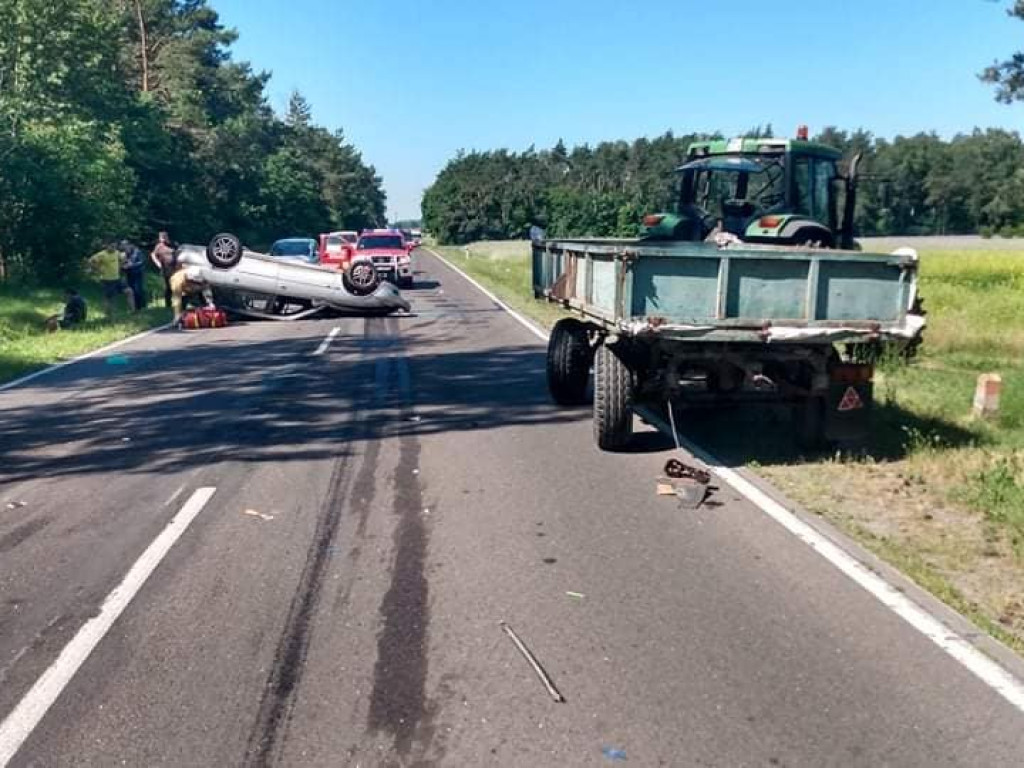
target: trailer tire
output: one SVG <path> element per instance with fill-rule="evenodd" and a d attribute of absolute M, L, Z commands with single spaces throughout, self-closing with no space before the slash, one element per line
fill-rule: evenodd
<path fill-rule="evenodd" d="M 549 391 L 557 404 L 570 406 L 585 404 L 587 397 L 587 388 L 593 357 L 586 326 L 578 320 L 568 318 L 558 321 L 552 330 L 549 340 L 547 355 L 547 379 Z"/>
<path fill-rule="evenodd" d="M 594 436 L 599 448 L 606 451 L 619 451 L 626 447 L 632 435 L 632 425 L 634 390 L 634 376 L 617 351 L 603 344 L 596 351 L 594 370 L 595 374 L 594 387 L 593 422 Z"/>

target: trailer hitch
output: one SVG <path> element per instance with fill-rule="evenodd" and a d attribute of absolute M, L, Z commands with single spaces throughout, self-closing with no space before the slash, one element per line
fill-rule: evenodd
<path fill-rule="evenodd" d="M 711 480 L 711 475 L 708 471 L 688 465 L 677 459 L 673 458 L 668 460 L 664 468 L 664 471 L 667 477 L 675 479 L 691 479 L 706 486 L 710 484 Z"/>
<path fill-rule="evenodd" d="M 670 494 L 676 496 L 684 507 L 694 509 L 701 505 L 714 487 L 710 485 L 711 476 L 708 471 L 688 465 L 677 459 L 673 458 L 668 460 L 664 468 L 665 477 L 671 482 L 667 486 Z"/>

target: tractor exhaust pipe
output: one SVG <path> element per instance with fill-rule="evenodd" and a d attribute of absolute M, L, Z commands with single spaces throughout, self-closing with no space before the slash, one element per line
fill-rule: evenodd
<path fill-rule="evenodd" d="M 840 242 L 840 249 L 849 250 L 854 247 L 854 223 L 856 203 L 858 168 L 863 154 L 857 153 L 851 160 L 846 181 L 846 193 Z"/>

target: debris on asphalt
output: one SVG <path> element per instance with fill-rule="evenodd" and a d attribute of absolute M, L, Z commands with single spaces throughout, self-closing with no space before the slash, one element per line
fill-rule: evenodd
<path fill-rule="evenodd" d="M 578 592 L 570 591 L 566 591 L 566 595 L 578 599 L 585 599 L 585 594 Z"/>
<path fill-rule="evenodd" d="M 688 465 L 677 459 L 673 458 L 667 461 L 664 470 L 665 474 L 670 478 L 677 479 L 692 479 L 704 485 L 710 484 L 711 480 L 711 474 L 706 470 Z"/>
<path fill-rule="evenodd" d="M 12 510 L 27 506 L 27 502 L 21 501 L 16 501 L 12 502 L 8 502 L 5 509 Z"/>
<path fill-rule="evenodd" d="M 131 442 L 131 438 L 129 437 L 124 437 L 120 440 L 125 443 L 130 442 Z"/>
<path fill-rule="evenodd" d="M 407 421 L 414 422 L 419 422 L 423 419 L 422 418 L 421 416 L 416 415 L 414 416 L 408 417 Z"/>
<path fill-rule="evenodd" d="M 122 355 L 111 355 L 106 358 L 106 363 L 109 365 L 128 365 L 130 362 L 130 358 L 126 356 Z"/>
<path fill-rule="evenodd" d="M 267 514 L 251 509 L 244 510 L 244 514 L 249 516 L 258 517 L 265 521 L 270 521 L 274 519 L 274 516 L 270 514 Z"/>
<path fill-rule="evenodd" d="M 614 761 L 627 761 L 626 750 L 606 746 L 602 748 L 602 754 L 608 759 Z"/>
<path fill-rule="evenodd" d="M 684 507 L 693 509 L 699 506 L 704 502 L 710 491 L 716 490 L 716 486 L 710 486 L 711 474 L 706 470 L 688 465 L 677 459 L 672 458 L 664 466 L 665 478 L 659 478 L 657 486 L 657 496 L 674 496 L 678 498 Z"/>
<path fill-rule="evenodd" d="M 566 701 L 564 697 L 558 690 L 550 677 L 533 654 L 508 624 L 503 621 L 499 623 L 503 631 L 507 634 L 530 665 L 545 687 L 556 703 L 563 703 Z"/>

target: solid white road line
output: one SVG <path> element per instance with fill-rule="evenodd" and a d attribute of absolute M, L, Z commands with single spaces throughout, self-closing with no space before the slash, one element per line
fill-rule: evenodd
<path fill-rule="evenodd" d="M 340 327 L 334 327 L 323 340 L 317 349 L 311 354 L 314 356 L 318 356 L 322 355 L 326 352 L 334 338 L 340 333 L 341 329 Z"/>
<path fill-rule="evenodd" d="M 687 440 L 679 439 L 688 451 L 707 465 L 719 478 L 880 601 L 884 605 L 956 660 L 979 679 L 1020 711 L 1024 713 L 1024 683 L 1011 673 L 852 556 L 715 457 Z M 431 250 L 433 254 L 503 308 L 535 335 L 546 341 L 549 336 L 529 322 L 456 266 Z M 660 428 L 671 435 L 669 426 L 661 423 Z"/>
<path fill-rule="evenodd" d="M 198 488 L 181 509 L 138 559 L 121 582 L 105 599 L 98 614 L 85 623 L 50 666 L 0 725 L 0 768 L 7 765 L 33 731 L 73 677 L 141 588 L 168 552 L 215 493 L 215 487 Z"/>
<path fill-rule="evenodd" d="M 140 333 L 83 354 L 71 359 L 50 366 L 4 384 L 0 385 L 0 392 L 20 386 L 42 376 L 63 368 L 110 351 L 168 328 L 172 325 L 166 324 Z"/>
<path fill-rule="evenodd" d="M 473 285 L 495 303 L 507 312 L 534 335 L 546 343 L 549 337 L 547 332 L 515 310 L 497 296 L 443 256 L 432 249 L 427 248 L 426 250 Z"/>

